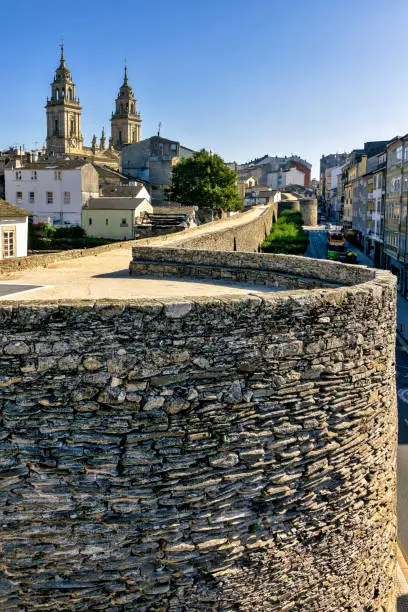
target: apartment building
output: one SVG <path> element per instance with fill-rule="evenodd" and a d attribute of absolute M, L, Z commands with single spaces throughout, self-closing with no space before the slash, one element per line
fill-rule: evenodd
<path fill-rule="evenodd" d="M 13 162 L 10 167 L 5 169 L 5 192 L 6 200 L 15 205 L 31 211 L 33 223 L 41 222 L 50 223 L 57 226 L 66 225 L 80 225 L 82 209 L 91 197 L 99 197 L 99 175 L 93 164 L 85 160 L 68 160 L 51 163 L 32 163 L 24 165 L 19 165 Z"/>
<path fill-rule="evenodd" d="M 387 165 L 384 228 L 384 244 L 385 266 L 398 275 L 398 288 L 405 297 L 408 293 L 408 276 L 407 272 L 408 262 L 407 243 L 408 225 L 407 211 L 408 201 L 408 134 L 403 137 L 399 137 L 390 142 L 387 148 Z"/>

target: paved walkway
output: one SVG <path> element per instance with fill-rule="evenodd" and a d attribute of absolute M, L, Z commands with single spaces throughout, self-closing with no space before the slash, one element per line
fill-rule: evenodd
<path fill-rule="evenodd" d="M 13 301 L 33 301 L 85 299 L 93 300 L 102 299 L 130 299 L 149 298 L 156 299 L 173 297 L 216 296 L 232 294 L 247 294 L 256 292 L 269 293 L 278 290 L 262 286 L 223 281 L 183 279 L 169 277 L 160 279 L 156 277 L 130 277 L 128 271 L 129 263 L 131 259 L 131 249 L 120 248 L 91 256 L 50 264 L 45 268 L 40 268 L 13 273 L 5 281 L 0 281 L 0 285 L 40 285 L 40 288 L 4 296 L 2 300 Z"/>
<path fill-rule="evenodd" d="M 161 279 L 150 277 L 129 277 L 128 270 L 132 255 L 130 244 L 128 248 L 118 248 L 92 255 L 48 264 L 46 268 L 38 268 L 4 274 L 0 283 L 0 297 L 2 292 L 1 285 L 5 287 L 3 293 L 9 293 L 2 298 L 8 301 L 36 301 L 76 299 L 128 299 L 151 298 L 155 299 L 177 297 L 217 296 L 232 294 L 247 294 L 256 292 L 269 293 L 279 290 L 259 285 L 222 281 L 165 278 Z M 152 239 L 151 244 L 157 246 L 175 246 L 191 234 L 193 236 L 217 232 L 225 228 L 235 227 L 247 223 L 263 214 L 267 206 L 257 206 L 249 211 L 183 232 Z M 27 290 L 23 293 L 11 293 L 14 285 L 33 285 L 32 290 Z M 41 288 L 34 288 L 37 284 Z"/>

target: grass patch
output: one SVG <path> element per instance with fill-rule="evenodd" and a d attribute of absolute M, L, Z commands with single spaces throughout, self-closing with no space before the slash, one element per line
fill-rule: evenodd
<path fill-rule="evenodd" d="M 279 217 L 277 221 L 273 226 L 271 232 L 261 244 L 261 251 L 269 253 L 296 254 L 304 254 L 309 244 L 309 237 L 304 231 L 302 226 L 303 222 L 300 212 L 288 211 L 284 211 Z"/>

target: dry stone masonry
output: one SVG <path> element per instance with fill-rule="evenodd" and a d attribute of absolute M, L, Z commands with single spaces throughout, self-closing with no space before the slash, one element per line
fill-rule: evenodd
<path fill-rule="evenodd" d="M 0 488 L 0 609 L 9 611 L 228 611 L 392 611 L 395 561 L 396 422 L 394 369 L 395 281 L 390 274 L 353 267 L 353 286 L 341 285 L 342 265 L 290 258 L 268 259 L 273 274 L 291 267 L 294 275 L 319 279 L 323 287 L 253 295 L 194 299 L 46 303 L 0 303 L 0 367 L 1 373 Z M 244 270 L 263 255 L 240 255 Z M 196 263 L 206 256 L 192 253 Z"/>

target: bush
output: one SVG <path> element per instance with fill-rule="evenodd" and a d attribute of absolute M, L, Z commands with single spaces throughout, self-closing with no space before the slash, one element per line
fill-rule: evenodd
<path fill-rule="evenodd" d="M 272 228 L 271 232 L 261 244 L 261 252 L 291 254 L 304 254 L 309 244 L 309 238 L 302 228 L 303 221 L 300 212 L 284 211 L 279 217 L 277 221 Z"/>
<path fill-rule="evenodd" d="M 48 224 L 42 223 L 38 223 L 34 224 L 30 223 L 28 225 L 28 232 L 29 236 L 34 236 L 51 237 L 55 235 L 56 229 L 52 226 Z"/>
<path fill-rule="evenodd" d="M 82 227 L 78 226 L 69 226 L 67 227 L 57 228 L 55 234 L 55 238 L 82 238 L 86 236 L 86 232 Z"/>
<path fill-rule="evenodd" d="M 59 228 L 55 228 L 50 225 L 41 223 L 29 224 L 28 228 L 29 238 L 29 248 L 35 250 L 64 250 L 88 248 L 105 245 L 117 241 L 108 239 L 95 237 L 87 237 L 84 229 L 79 226 L 71 226 Z"/>
<path fill-rule="evenodd" d="M 32 236 L 30 239 L 30 247 L 31 249 L 40 250 L 44 250 L 53 249 L 52 244 L 53 242 L 51 238 L 40 236 Z"/>

